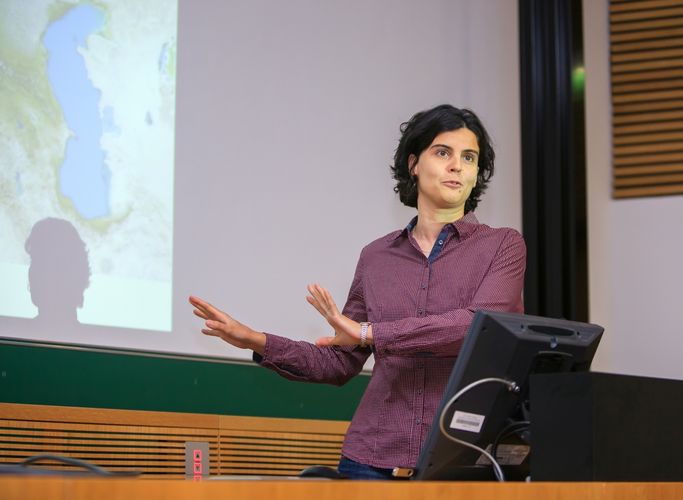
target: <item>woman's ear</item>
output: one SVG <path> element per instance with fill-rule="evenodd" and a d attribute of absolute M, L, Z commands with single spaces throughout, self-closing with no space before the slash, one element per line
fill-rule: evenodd
<path fill-rule="evenodd" d="M 417 167 L 418 159 L 416 155 L 412 154 L 410 154 L 408 158 L 408 166 L 409 173 L 412 177 L 417 175 Z"/>

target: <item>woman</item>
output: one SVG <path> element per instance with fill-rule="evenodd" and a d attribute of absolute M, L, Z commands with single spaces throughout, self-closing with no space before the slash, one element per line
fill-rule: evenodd
<path fill-rule="evenodd" d="M 402 135 L 391 167 L 401 202 L 417 209 L 417 215 L 406 227 L 375 240 L 362 250 L 345 307 L 340 312 L 328 291 L 316 283 L 308 286 L 308 302 L 331 324 L 336 336 L 320 338 L 313 344 L 253 330 L 197 297 L 189 297 L 195 314 L 206 321 L 203 334 L 217 336 L 235 346 L 253 350 L 255 361 L 289 379 L 342 385 L 359 372 L 370 354 L 375 356 L 373 374 L 347 432 L 338 469 L 345 476 L 358 479 L 389 478 L 394 467 L 414 468 L 455 360 L 474 313 L 477 309 L 523 312 L 522 293 L 526 253 L 522 235 L 509 228 L 495 229 L 479 223 L 473 212 L 492 175 L 494 167 L 494 154 L 487 132 L 474 112 L 443 105 L 418 113 L 401 126 Z"/>

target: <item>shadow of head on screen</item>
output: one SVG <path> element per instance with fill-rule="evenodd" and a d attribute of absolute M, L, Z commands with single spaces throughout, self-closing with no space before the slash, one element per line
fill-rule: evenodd
<path fill-rule="evenodd" d="M 83 307 L 84 293 L 90 283 L 90 269 L 87 248 L 75 227 L 66 220 L 54 218 L 46 218 L 39 221 L 34 225 L 28 238 L 25 243 L 25 249 L 30 256 L 29 279 L 29 288 L 32 302 L 39 309 L 35 321 L 48 323 L 53 326 L 78 324 L 77 309 Z"/>

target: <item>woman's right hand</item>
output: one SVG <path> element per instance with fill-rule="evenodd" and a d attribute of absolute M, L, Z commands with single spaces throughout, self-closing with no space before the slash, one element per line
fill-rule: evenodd
<path fill-rule="evenodd" d="M 205 320 L 205 327 L 201 331 L 206 335 L 219 337 L 230 344 L 239 348 L 250 349 L 261 355 L 263 354 L 265 348 L 266 338 L 264 333 L 258 332 L 239 322 L 226 313 L 218 309 L 209 303 L 195 296 L 190 296 L 189 301 L 194 307 L 193 313 L 197 316 Z"/>

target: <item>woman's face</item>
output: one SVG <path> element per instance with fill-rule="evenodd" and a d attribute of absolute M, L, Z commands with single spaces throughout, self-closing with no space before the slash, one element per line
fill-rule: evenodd
<path fill-rule="evenodd" d="M 418 210 L 425 209 L 461 209 L 464 214 L 464 205 L 476 183 L 478 170 L 479 150 L 477 138 L 473 132 L 466 128 L 461 128 L 455 130 L 444 132 L 436 136 L 430 145 L 419 156 L 411 155 L 409 159 L 413 175 L 417 175 L 418 199 Z"/>

